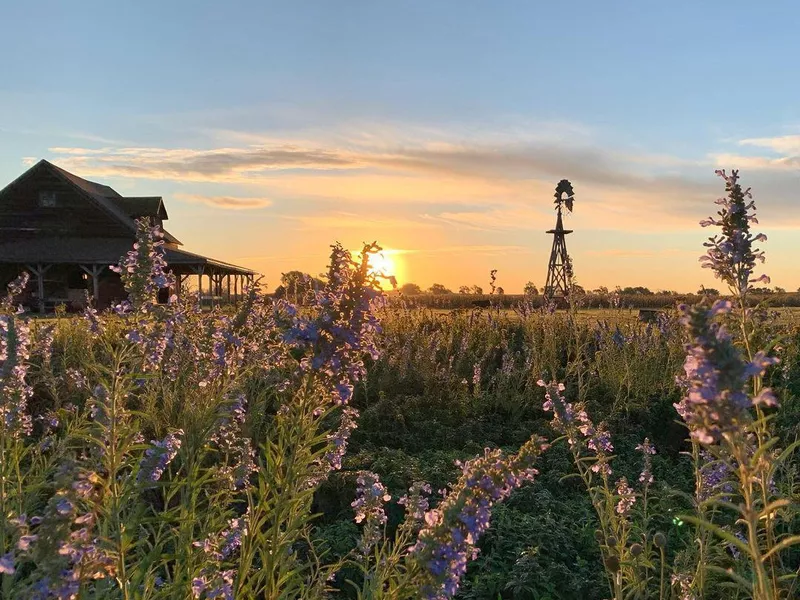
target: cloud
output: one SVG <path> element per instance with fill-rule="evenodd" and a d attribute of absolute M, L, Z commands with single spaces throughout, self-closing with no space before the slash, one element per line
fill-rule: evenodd
<path fill-rule="evenodd" d="M 746 146 L 751 146 L 767 148 L 777 153 L 788 154 L 800 154 L 800 135 L 787 135 L 785 136 L 743 139 L 739 141 L 739 145 Z"/>
<path fill-rule="evenodd" d="M 247 182 L 249 176 L 270 171 L 295 169 L 320 170 L 354 168 L 359 166 L 356 160 L 344 153 L 332 150 L 299 147 L 291 145 L 249 146 L 237 148 L 218 148 L 205 150 L 180 148 L 176 149 L 136 147 L 90 149 L 57 147 L 50 148 L 50 152 L 61 156 L 58 163 L 65 168 L 93 177 L 124 177 L 163 180 L 219 182 Z"/>
<path fill-rule="evenodd" d="M 296 215 L 295 204 L 321 201 L 336 204 L 336 213 L 296 217 L 300 226 L 309 229 L 333 227 L 359 228 L 360 204 L 384 214 L 375 222 L 386 225 L 396 216 L 401 227 L 441 224 L 476 230 L 540 229 L 550 227 L 553 187 L 564 176 L 574 183 L 576 194 L 575 227 L 621 230 L 671 230 L 696 228 L 697 221 L 713 211 L 712 200 L 721 194 L 722 186 L 711 174 L 714 165 L 737 166 L 757 172 L 784 170 L 800 162 L 800 157 L 744 157 L 733 154 L 716 154 L 706 163 L 662 155 L 605 148 L 587 132 L 571 137 L 552 128 L 537 135 L 533 129 L 494 131 L 483 129 L 457 133 L 431 129 L 374 126 L 371 130 L 321 132 L 301 131 L 295 136 L 223 132 L 224 146 L 203 149 L 142 147 L 50 148 L 56 163 L 84 177 L 111 177 L 228 184 L 247 189 L 242 198 L 200 194 L 193 200 L 227 208 L 254 208 L 266 205 L 262 198 Z M 766 182 L 753 177 L 752 186 L 764 185 L 763 195 L 784 220 L 800 219 L 800 212 L 785 179 Z M 740 141 L 740 145 L 787 151 L 800 147 L 800 135 L 780 138 L 753 138 Z"/>
<path fill-rule="evenodd" d="M 361 213 L 336 212 L 327 214 L 299 215 L 286 215 L 285 218 L 298 223 L 300 230 L 320 230 L 325 231 L 345 229 L 366 229 L 370 231 L 383 230 L 396 230 L 400 229 L 411 230 L 416 230 L 424 228 L 431 228 L 433 224 L 417 219 L 388 216 L 367 216 Z"/>
<path fill-rule="evenodd" d="M 177 193 L 174 197 L 179 200 L 195 203 L 200 203 L 217 208 L 232 209 L 236 210 L 241 209 L 254 209 L 267 207 L 272 205 L 273 203 L 270 199 L 257 197 L 208 196 L 202 195 Z"/>

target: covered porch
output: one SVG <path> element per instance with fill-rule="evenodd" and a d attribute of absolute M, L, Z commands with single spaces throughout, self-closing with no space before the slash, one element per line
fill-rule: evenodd
<path fill-rule="evenodd" d="M 130 241 L 111 238 L 79 238 L 45 239 L 40 238 L 0 244 L 0 273 L 6 284 L 27 270 L 31 277 L 30 282 L 18 301 L 28 308 L 44 314 L 53 312 L 57 306 L 64 305 L 69 312 L 85 308 L 87 294 L 98 309 L 104 309 L 124 299 L 126 294 L 119 275 L 110 269 L 130 248 Z M 175 276 L 175 289 L 163 289 L 159 294 L 159 302 L 166 303 L 172 294 L 181 295 L 198 291 L 201 305 L 206 307 L 238 303 L 254 279 L 254 271 L 170 246 L 165 246 L 165 257 L 169 268 Z"/>

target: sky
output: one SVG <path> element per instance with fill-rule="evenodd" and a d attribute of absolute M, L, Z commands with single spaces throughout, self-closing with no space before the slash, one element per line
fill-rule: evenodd
<path fill-rule="evenodd" d="M 800 79 L 797 75 L 799 4 L 795 2 L 683 1 L 659 3 L 638 0 L 553 2 L 456 0 L 300 2 L 174 0 L 125 2 L 41 0 L 35 3 L 0 3 L 3 34 L 0 38 L 0 187 L 42 157 L 83 177 L 110 185 L 124 195 L 163 195 L 170 217 L 165 226 L 191 250 L 255 269 L 273 289 L 283 272 L 297 269 L 316 275 L 325 269 L 330 245 L 338 241 L 352 249 L 377 240 L 400 283 L 488 286 L 490 269 L 507 292 L 519 292 L 527 281 L 543 285 L 552 238 L 544 232 L 554 225 L 553 191 L 560 178 L 572 181 L 576 208 L 565 220 L 574 233 L 566 239 L 578 282 L 586 288 L 642 285 L 655 289 L 694 291 L 701 285 L 720 287 L 698 261 L 709 232 L 697 223 L 715 212 L 714 200 L 725 190 L 714 169 L 739 168 L 743 185 L 753 187 L 767 259 L 764 269 L 775 285 L 794 290 L 800 286 L 795 256 L 800 245 Z"/>

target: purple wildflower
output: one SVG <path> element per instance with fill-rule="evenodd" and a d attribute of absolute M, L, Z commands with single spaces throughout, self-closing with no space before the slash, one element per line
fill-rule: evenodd
<path fill-rule="evenodd" d="M 32 420 L 27 411 L 27 404 L 33 391 L 26 381 L 30 356 L 30 329 L 27 323 L 10 315 L 0 315 L 0 426 L 10 437 L 19 438 L 32 434 Z"/>
<path fill-rule="evenodd" d="M 655 446 L 651 443 L 649 439 L 645 438 L 642 444 L 637 445 L 636 450 L 641 451 L 643 455 L 643 468 L 639 477 L 639 482 L 647 486 L 653 483 L 652 464 L 652 455 L 656 454 Z"/>
<path fill-rule="evenodd" d="M 751 279 L 757 261 L 764 262 L 764 252 L 753 248 L 753 242 L 767 241 L 764 234 L 753 235 L 750 231 L 750 223 L 758 223 L 755 213 L 755 205 L 749 188 L 744 191 L 738 181 L 738 170 L 733 170 L 729 176 L 721 169 L 715 173 L 725 180 L 727 196 L 716 201 L 721 208 L 718 212 L 719 218 L 710 217 L 700 222 L 703 227 L 712 226 L 722 227 L 721 235 L 712 236 L 704 245 L 708 248 L 707 253 L 700 258 L 703 267 L 712 269 L 716 277 L 726 283 L 740 298 L 745 296 L 751 284 L 762 281 L 769 283 L 769 278 L 763 275 L 757 279 Z"/>
<path fill-rule="evenodd" d="M 477 555 L 476 542 L 489 526 L 492 505 L 505 499 L 524 482 L 531 481 L 537 472 L 533 467 L 534 461 L 546 446 L 538 438 L 531 438 L 515 456 L 505 459 L 499 450 L 487 451 L 484 455 L 464 464 L 460 480 L 437 508 L 425 514 L 425 524 L 412 551 L 426 573 L 426 580 L 421 589 L 423 599 L 437 600 L 450 598 L 456 594 L 469 561 Z"/>
<path fill-rule="evenodd" d="M 430 484 L 423 482 L 414 482 L 409 489 L 407 494 L 398 499 L 398 504 L 405 506 L 406 510 L 406 521 L 411 523 L 415 526 L 421 526 L 425 521 L 425 516 L 429 509 L 429 501 L 426 495 L 431 495 L 431 488 Z"/>
<path fill-rule="evenodd" d="M 181 441 L 180 437 L 185 432 L 179 429 L 169 434 L 161 441 L 151 440 L 151 447 L 145 451 L 145 455 L 140 464 L 137 480 L 140 482 L 148 481 L 152 482 L 159 481 L 164 471 L 177 454 L 181 446 Z"/>
<path fill-rule="evenodd" d="M 119 264 L 110 266 L 111 270 L 119 274 L 129 296 L 130 306 L 135 310 L 148 310 L 156 304 L 158 291 L 162 289 L 174 287 L 175 283 L 174 276 L 166 271 L 167 267 L 163 247 L 163 234 L 158 226 L 151 227 L 146 218 L 137 219 L 137 236 L 133 247 L 125 256 L 120 259 Z"/>
<path fill-rule="evenodd" d="M 388 521 L 382 504 L 392 499 L 376 474 L 364 470 L 357 478 L 357 484 L 356 498 L 351 504 L 355 511 L 355 523 L 364 522 L 364 529 L 358 546 L 363 555 L 367 555 L 374 546 L 382 539 L 382 527 Z"/>
<path fill-rule="evenodd" d="M 733 474 L 727 462 L 722 460 L 716 460 L 708 451 L 703 451 L 699 454 L 703 465 L 699 468 L 699 475 L 698 488 L 696 492 L 697 501 L 702 502 L 714 496 L 720 494 L 723 501 L 730 501 L 731 495 L 735 489 L 732 479 Z"/>
<path fill-rule="evenodd" d="M 15 564 L 13 554 L 7 552 L 7 554 L 0 556 L 0 574 L 11 575 L 15 574 Z"/>
<path fill-rule="evenodd" d="M 618 497 L 618 501 L 615 509 L 617 513 L 623 516 L 627 515 L 635 502 L 635 497 L 634 490 L 630 487 L 626 478 L 622 477 L 616 482 L 616 493 Z"/>
<path fill-rule="evenodd" d="M 674 407 L 686 422 L 694 439 L 703 444 L 712 444 L 727 432 L 737 430 L 740 423 L 750 419 L 749 409 L 757 404 L 774 405 L 778 402 L 769 388 L 764 388 L 757 397 L 751 399 L 743 389 L 749 378 L 763 374 L 768 366 L 777 363 L 779 359 L 766 357 L 763 353 L 758 353 L 750 363 L 745 362 L 725 329 L 714 321 L 715 315 L 728 313 L 732 309 L 729 301 L 719 300 L 709 309 L 703 304 L 688 308 L 683 306 L 682 323 L 687 327 L 691 340 L 686 346 L 687 356 L 684 364 L 686 392 L 684 399 Z"/>
<path fill-rule="evenodd" d="M 242 393 L 221 405 L 217 422 L 209 439 L 225 457 L 225 461 L 220 467 L 220 471 L 223 477 L 229 481 L 230 488 L 234 490 L 242 488 L 249 481 L 251 474 L 257 470 L 255 462 L 255 452 L 250 439 L 244 432 L 244 426 L 246 418 L 246 398 Z"/>

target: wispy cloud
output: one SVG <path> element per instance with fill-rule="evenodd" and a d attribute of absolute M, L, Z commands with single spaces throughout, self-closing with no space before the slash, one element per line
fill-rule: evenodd
<path fill-rule="evenodd" d="M 556 181 L 566 176 L 574 183 L 577 196 L 575 226 L 622 230 L 634 228 L 657 231 L 692 228 L 708 212 L 710 200 L 720 194 L 720 186 L 710 173 L 712 165 L 736 166 L 755 171 L 784 169 L 800 162 L 796 155 L 744 157 L 729 153 L 712 156 L 708 165 L 677 157 L 608 149 L 588 131 L 543 127 L 541 132 L 523 128 L 494 132 L 479 128 L 454 132 L 375 125 L 370 129 L 358 128 L 299 132 L 295 135 L 216 131 L 223 139 L 220 147 L 198 148 L 120 147 L 51 147 L 56 163 L 83 176 L 165 180 L 180 184 L 196 182 L 235 186 L 242 196 L 194 193 L 190 200 L 224 208 L 257 208 L 271 204 L 285 214 L 294 216 L 299 227 L 308 229 L 361 227 L 362 204 L 371 206 L 373 224 L 387 225 L 394 220 L 401 227 L 445 226 L 484 231 L 540 229 L 550 220 L 552 190 Z M 743 139 L 739 145 L 789 153 L 800 149 L 800 136 Z M 788 219 L 800 218 L 800 207 L 783 196 L 781 186 L 772 182 L 766 192 Z M 304 217 L 295 205 L 319 200 L 336 206 L 335 212 L 322 209 Z"/>
<path fill-rule="evenodd" d="M 298 223 L 301 230 L 322 230 L 361 229 L 370 231 L 383 230 L 418 230 L 432 227 L 432 224 L 423 220 L 398 216 L 385 216 L 381 217 L 369 216 L 359 213 L 339 212 L 324 214 L 298 215 L 285 215 L 284 218 Z"/>
<path fill-rule="evenodd" d="M 218 208 L 239 210 L 263 208 L 273 205 L 273 201 L 267 198 L 253 197 L 212 196 L 178 193 L 174 197 L 179 200 L 194 203 L 199 203 Z"/>

